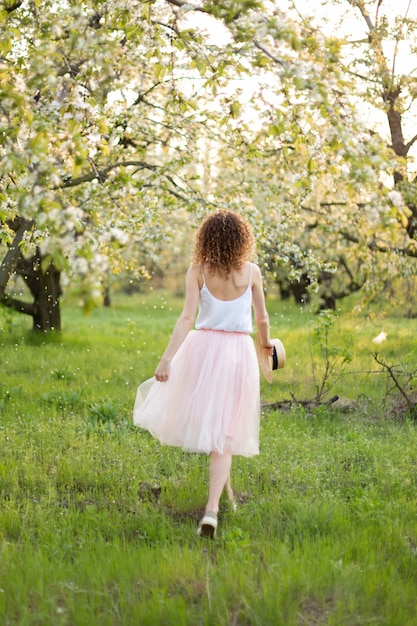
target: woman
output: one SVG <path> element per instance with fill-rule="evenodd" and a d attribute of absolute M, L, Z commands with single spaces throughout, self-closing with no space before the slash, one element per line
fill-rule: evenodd
<path fill-rule="evenodd" d="M 259 453 L 260 387 L 258 362 L 252 338 L 252 306 L 262 349 L 271 356 L 273 346 L 270 339 L 269 320 L 265 304 L 261 273 L 259 267 L 250 261 L 254 251 L 254 237 L 249 224 L 235 212 L 221 210 L 206 218 L 197 232 L 193 263 L 187 272 L 185 302 L 167 347 L 155 371 L 155 377 L 139 386 L 134 412 L 134 423 L 149 431 L 163 443 L 181 447 L 186 450 L 211 454 L 210 469 L 209 494 L 204 515 L 197 529 L 198 535 L 215 537 L 219 504 L 223 488 L 227 486 L 229 499 L 234 501 L 230 481 L 232 454 L 251 456 Z"/>

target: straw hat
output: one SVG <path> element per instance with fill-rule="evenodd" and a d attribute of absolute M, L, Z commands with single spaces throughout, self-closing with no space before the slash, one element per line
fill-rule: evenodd
<path fill-rule="evenodd" d="M 260 370 L 268 382 L 272 384 L 272 372 L 277 369 L 283 368 L 285 366 L 286 358 L 286 353 L 282 341 L 277 338 L 271 340 L 274 348 L 272 356 L 269 356 L 266 349 L 261 347 L 259 333 L 257 333 L 255 339 L 255 346 Z"/>

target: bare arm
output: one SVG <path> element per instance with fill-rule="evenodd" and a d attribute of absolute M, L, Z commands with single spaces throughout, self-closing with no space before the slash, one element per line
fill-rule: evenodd
<path fill-rule="evenodd" d="M 155 371 L 155 377 L 158 382 L 167 382 L 170 372 L 170 367 L 172 359 L 190 331 L 193 325 L 199 302 L 199 291 L 200 289 L 198 280 L 199 272 L 199 266 L 193 266 L 188 269 L 186 277 L 186 292 L 183 310 L 175 325 L 172 335 L 165 351 Z"/>
<path fill-rule="evenodd" d="M 269 317 L 266 308 L 263 288 L 263 284 L 261 272 L 258 266 L 253 264 L 252 269 L 253 282 L 252 287 L 252 296 L 255 320 L 259 335 L 261 348 L 268 350 L 269 355 L 272 353 L 273 345 L 270 338 L 270 328 Z"/>

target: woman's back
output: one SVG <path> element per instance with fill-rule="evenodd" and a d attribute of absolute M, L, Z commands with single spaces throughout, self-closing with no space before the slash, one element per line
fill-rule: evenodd
<path fill-rule="evenodd" d="M 200 306 L 195 325 L 195 329 L 217 330 L 252 333 L 252 294 L 251 285 L 252 265 L 248 262 L 240 271 L 232 269 L 227 278 L 215 273 L 211 273 L 203 265 L 201 269 Z"/>
<path fill-rule="evenodd" d="M 208 264 L 203 264 L 201 268 L 201 273 L 202 287 L 204 282 L 211 295 L 215 298 L 221 301 L 229 301 L 236 300 L 244 294 L 248 288 L 251 276 L 251 265 L 248 261 L 240 270 L 232 268 L 227 278 L 217 273 L 210 273 L 210 268 Z"/>

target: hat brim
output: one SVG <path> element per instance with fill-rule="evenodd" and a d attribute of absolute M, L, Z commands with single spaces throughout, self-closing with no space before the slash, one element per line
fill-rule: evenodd
<path fill-rule="evenodd" d="M 286 353 L 282 341 L 277 338 L 272 339 L 271 342 L 274 348 L 274 357 L 270 356 L 267 349 L 261 347 L 260 342 L 259 333 L 257 333 L 255 339 L 255 345 L 260 371 L 268 382 L 272 383 L 274 370 L 284 368 L 286 361 Z"/>

